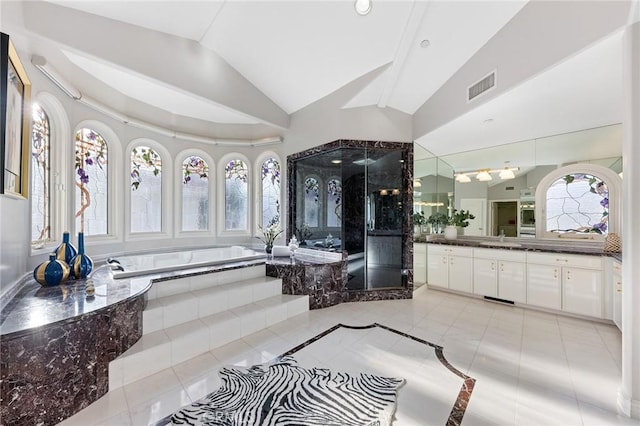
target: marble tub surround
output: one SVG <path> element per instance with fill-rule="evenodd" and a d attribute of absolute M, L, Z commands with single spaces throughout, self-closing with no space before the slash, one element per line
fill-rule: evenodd
<path fill-rule="evenodd" d="M 348 295 L 346 290 L 347 274 L 347 254 L 343 252 L 331 252 L 319 250 L 299 248 L 296 252 L 294 258 L 276 257 L 267 261 L 266 275 L 282 279 L 282 293 L 289 295 L 309 295 L 309 309 L 317 309 L 324 308 L 348 301 Z"/>
<path fill-rule="evenodd" d="M 0 416 L 3 424 L 13 425 L 55 424 L 88 406 L 108 391 L 108 367 L 110 362 L 133 345 L 142 336 L 142 313 L 144 306 L 144 294 L 150 285 L 149 281 L 122 282 L 112 286 L 109 270 L 103 269 L 93 277 L 96 284 L 96 294 L 92 297 L 86 297 L 84 280 L 72 281 L 57 287 L 43 288 L 34 281 L 26 284 L 3 310 L 0 341 Z"/>

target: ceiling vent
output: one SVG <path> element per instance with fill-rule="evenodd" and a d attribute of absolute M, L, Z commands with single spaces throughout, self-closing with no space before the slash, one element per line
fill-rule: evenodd
<path fill-rule="evenodd" d="M 467 101 L 469 102 L 486 92 L 496 87 L 496 69 L 479 81 L 468 87 L 468 97 Z"/>

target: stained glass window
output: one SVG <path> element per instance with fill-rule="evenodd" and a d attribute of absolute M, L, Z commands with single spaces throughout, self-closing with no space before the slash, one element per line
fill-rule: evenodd
<path fill-rule="evenodd" d="M 342 193 L 341 180 L 333 178 L 328 181 L 327 188 L 327 227 L 341 227 L 341 209 Z"/>
<path fill-rule="evenodd" d="M 548 189 L 546 195 L 546 232 L 563 233 L 569 232 L 586 233 L 596 233 L 606 235 L 608 231 L 609 201 L 609 192 L 606 183 L 596 176 L 580 173 L 573 173 L 556 180 Z"/>
<path fill-rule="evenodd" d="M 131 178 L 131 233 L 150 232 L 160 232 L 162 229 L 162 179 L 161 175 L 162 165 L 162 161 L 160 156 L 156 151 L 149 147 L 145 146 L 138 146 L 131 149 L 130 164 L 131 170 L 130 174 Z"/>
<path fill-rule="evenodd" d="M 319 184 L 317 179 L 311 177 L 305 178 L 304 186 L 305 190 L 304 199 L 304 212 L 305 224 L 309 227 L 319 227 Z"/>
<path fill-rule="evenodd" d="M 264 228 L 280 221 L 280 165 L 276 158 L 269 158 L 261 164 L 262 188 L 262 224 Z"/>
<path fill-rule="evenodd" d="M 245 162 L 239 159 L 235 159 L 228 162 L 225 168 L 225 230 L 246 230 L 248 227 L 248 168 Z"/>
<path fill-rule="evenodd" d="M 45 112 L 37 103 L 32 110 L 32 148 L 31 155 L 32 185 L 31 192 L 32 214 L 31 226 L 32 228 L 31 236 L 32 242 L 45 242 L 50 240 L 50 153 L 50 135 L 49 120 Z"/>
<path fill-rule="evenodd" d="M 107 165 L 108 157 L 108 150 L 107 143 L 99 133 L 89 128 L 82 128 L 75 133 L 75 187 L 75 205 L 76 229 L 87 235 L 104 235 L 108 233 L 108 169 Z"/>
<path fill-rule="evenodd" d="M 207 230 L 209 225 L 209 169 L 208 165 L 204 159 L 198 156 L 190 156 L 183 160 L 182 169 L 182 231 L 198 231 Z"/>

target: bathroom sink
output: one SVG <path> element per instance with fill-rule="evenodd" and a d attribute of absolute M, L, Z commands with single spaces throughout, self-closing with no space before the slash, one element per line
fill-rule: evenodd
<path fill-rule="evenodd" d="M 522 247 L 522 245 L 518 243 L 512 242 L 487 241 L 486 242 L 482 242 L 479 244 L 483 246 L 496 247 L 502 247 L 509 248 Z"/>

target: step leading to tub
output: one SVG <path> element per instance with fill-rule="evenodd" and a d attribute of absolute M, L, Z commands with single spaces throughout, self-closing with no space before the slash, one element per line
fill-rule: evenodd
<path fill-rule="evenodd" d="M 220 276 L 206 276 L 208 279 L 188 280 L 186 284 L 185 279 L 156 283 L 167 287 L 161 290 L 159 286 L 151 297 L 143 314 L 143 336 L 133 347 L 109 364 L 109 390 L 114 389 L 148 376 L 216 348 L 309 310 L 308 296 L 281 295 L 281 279 L 264 277 L 264 265 L 260 267 L 243 268 Z M 256 276 L 260 271 L 263 276 Z M 175 293 L 179 287 L 182 291 Z"/>

